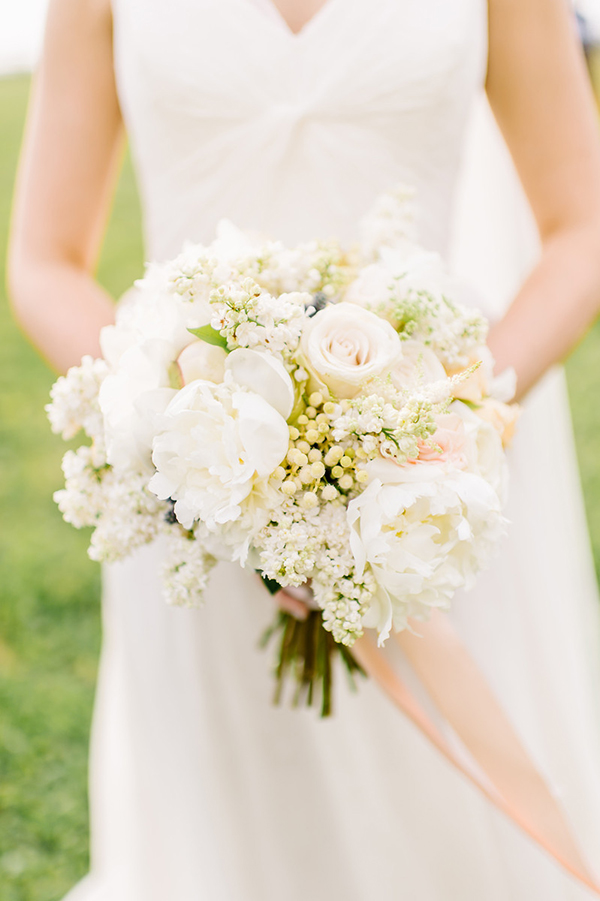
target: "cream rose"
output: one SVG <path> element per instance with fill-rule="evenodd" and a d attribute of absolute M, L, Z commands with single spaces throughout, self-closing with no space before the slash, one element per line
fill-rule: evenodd
<path fill-rule="evenodd" d="M 428 384 L 446 379 L 446 373 L 442 364 L 434 352 L 420 342 L 412 340 L 402 341 L 402 357 L 391 373 L 393 383 L 398 388 L 416 388 L 424 384 Z"/>
<path fill-rule="evenodd" d="M 450 369 L 448 375 L 456 375 L 478 362 L 480 363 L 477 369 L 469 376 L 455 386 L 452 393 L 456 399 L 478 403 L 486 396 L 490 394 L 493 378 L 494 360 L 488 348 L 484 346 L 477 349 L 470 354 L 467 366 Z"/>
<path fill-rule="evenodd" d="M 493 398 L 486 398 L 475 411 L 479 417 L 490 424 L 497 432 L 500 436 L 504 447 L 509 446 L 513 438 L 517 421 L 521 413 L 520 407 L 515 404 L 509 405 L 497 400 Z"/>
<path fill-rule="evenodd" d="M 352 303 L 341 302 L 327 307 L 314 315 L 307 324 L 301 337 L 301 348 L 308 370 L 338 398 L 353 398 L 367 381 L 378 376 L 386 375 L 398 364 L 402 356 L 401 341 L 391 325 L 373 313 Z"/>

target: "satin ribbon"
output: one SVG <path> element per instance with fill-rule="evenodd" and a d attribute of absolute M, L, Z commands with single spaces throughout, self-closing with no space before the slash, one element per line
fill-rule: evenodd
<path fill-rule="evenodd" d="M 436 611 L 429 624 L 418 624 L 419 636 L 406 631 L 396 633 L 395 638 L 438 710 L 461 740 L 480 770 L 472 769 L 456 754 L 430 717 L 369 637 L 364 637 L 354 644 L 353 653 L 368 675 L 377 682 L 397 707 L 416 725 L 451 764 L 464 775 L 498 808 L 553 857 L 559 865 L 600 897 L 600 887 L 591 874 L 574 840 L 563 812 L 530 758 L 480 670 L 446 616 Z"/>

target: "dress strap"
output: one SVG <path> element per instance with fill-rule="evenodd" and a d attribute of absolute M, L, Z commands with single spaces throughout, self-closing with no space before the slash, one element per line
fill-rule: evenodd
<path fill-rule="evenodd" d="M 472 764 L 465 763 L 452 748 L 430 717 L 369 637 L 363 637 L 353 646 L 353 654 L 369 676 L 374 679 L 394 703 L 425 735 L 435 747 L 495 805 L 556 860 L 567 871 L 600 897 L 600 887 L 590 872 L 569 828 L 564 812 L 522 745 L 513 727 L 478 667 L 447 617 L 436 611 L 428 624 L 419 624 L 420 636 L 404 630 L 394 636 L 437 708 L 462 742 L 472 759 Z"/>

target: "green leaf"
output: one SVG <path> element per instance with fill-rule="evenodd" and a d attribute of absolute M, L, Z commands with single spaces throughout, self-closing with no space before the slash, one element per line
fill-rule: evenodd
<path fill-rule="evenodd" d="M 206 325 L 196 329 L 190 328 L 187 330 L 193 335 L 209 344 L 220 347 L 228 353 L 227 339 L 209 325 Z"/>
<path fill-rule="evenodd" d="M 270 578 L 261 573 L 260 574 L 261 578 L 265 586 L 269 592 L 273 595 L 280 591 L 282 587 L 277 581 Z"/>

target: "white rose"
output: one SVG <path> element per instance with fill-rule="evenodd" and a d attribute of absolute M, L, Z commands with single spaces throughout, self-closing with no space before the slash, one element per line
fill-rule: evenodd
<path fill-rule="evenodd" d="M 375 314 L 353 304 L 342 302 L 326 307 L 317 313 L 306 323 L 301 340 L 301 347 L 308 369 L 339 398 L 350 398 L 355 396 L 367 381 L 378 376 L 384 376 L 398 364 L 402 355 L 401 342 L 396 332 L 389 323 Z"/>
<path fill-rule="evenodd" d="M 447 291 L 452 283 L 447 274 L 440 256 L 408 241 L 404 241 L 397 247 L 380 247 L 378 261 L 366 266 L 360 271 L 358 277 L 348 286 L 343 300 L 371 309 L 376 309 L 389 300 L 390 290 L 400 295 L 407 293 L 411 289 L 428 292 L 437 297 Z"/>
<path fill-rule="evenodd" d="M 417 341 L 411 340 L 402 341 L 402 358 L 396 365 L 392 371 L 392 381 L 397 388 L 416 388 L 424 384 L 429 384 L 446 379 L 446 373 L 442 364 L 434 352 L 428 347 Z"/>
<path fill-rule="evenodd" d="M 256 485 L 258 490 L 284 458 L 290 445 L 288 427 L 283 417 L 260 395 L 240 388 L 229 379 L 220 386 L 204 380 L 196 380 L 178 392 L 165 411 L 162 430 L 154 437 L 153 459 L 157 472 L 148 485 L 159 498 L 176 500 L 175 514 L 184 527 L 190 528 L 195 520 L 201 520 L 209 531 L 218 531 L 219 527 L 240 517 Z"/>
<path fill-rule="evenodd" d="M 393 276 L 388 269 L 379 263 L 373 263 L 363 268 L 356 279 L 349 284 L 344 295 L 344 302 L 353 303 L 370 310 L 375 310 L 387 300 L 394 283 Z"/>
<path fill-rule="evenodd" d="M 392 627 L 399 630 L 407 627 L 409 617 L 426 620 L 434 607 L 447 608 L 454 593 L 459 587 L 468 586 L 502 534 L 504 522 L 498 495 L 485 479 L 470 472 L 460 471 L 449 473 L 441 467 L 425 463 L 401 467 L 391 461 L 379 459 L 367 465 L 371 481 L 363 492 L 349 503 L 347 514 L 351 532 L 350 543 L 359 573 L 368 563 L 378 583 L 378 590 L 365 620 L 365 626 L 378 629 L 380 645 L 389 635 Z"/>

